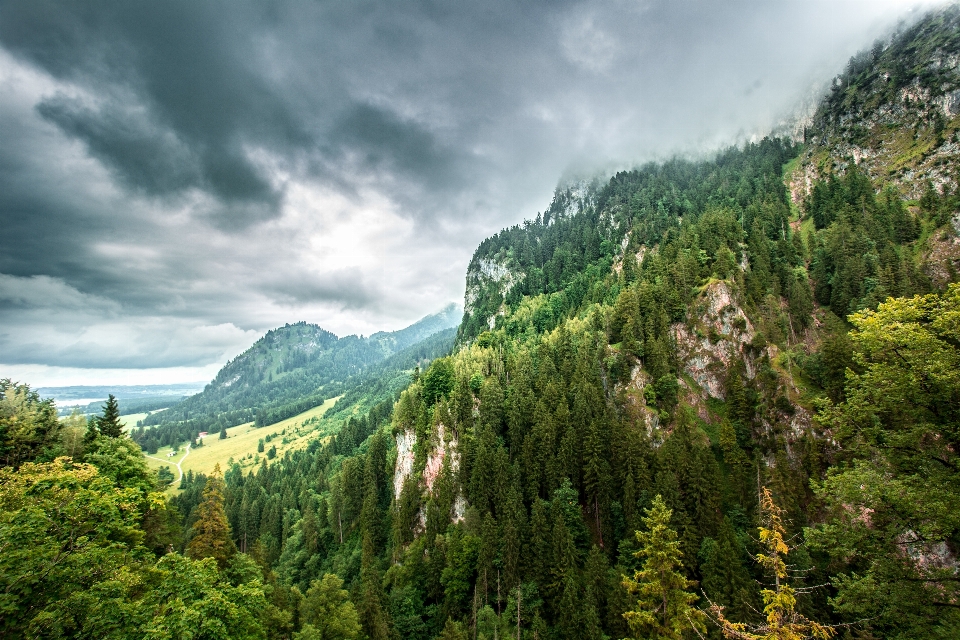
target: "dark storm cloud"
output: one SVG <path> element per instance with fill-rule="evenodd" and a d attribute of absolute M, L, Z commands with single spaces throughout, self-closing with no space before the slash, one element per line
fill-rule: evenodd
<path fill-rule="evenodd" d="M 55 76 L 76 86 L 86 95 L 75 98 L 59 95 L 41 101 L 38 111 L 71 135 L 86 141 L 91 153 L 113 169 L 126 184 L 153 195 L 171 195 L 190 187 L 203 189 L 229 204 L 257 204 L 262 218 L 276 215 L 281 194 L 249 159 L 244 145 L 288 143 L 307 140 L 295 115 L 289 112 L 283 97 L 273 91 L 261 70 L 251 68 L 250 48 L 262 16 L 242 5 L 192 2 L 131 3 L 89 2 L 57 3 L 52 2 L 6 2 L 0 10 L 0 39 L 7 48 Z M 254 222 L 247 216 L 241 216 L 240 224 Z M 90 108 L 83 99 L 100 103 Z"/>
<path fill-rule="evenodd" d="M 145 114 L 122 109 L 120 105 L 112 103 L 97 111 L 85 108 L 61 94 L 38 103 L 37 110 L 44 118 L 56 124 L 65 132 L 86 142 L 92 154 L 116 172 L 124 183 L 133 190 L 141 190 L 151 195 L 161 195 L 179 191 L 201 183 L 202 177 L 198 160 L 188 147 L 180 141 L 172 131 L 159 129 Z"/>
<path fill-rule="evenodd" d="M 415 122 L 402 120 L 390 111 L 367 104 L 357 104 L 349 110 L 334 130 L 332 140 L 346 157 L 357 153 L 362 164 L 371 172 L 384 172 L 419 179 L 428 187 L 440 189 L 451 187 L 456 180 L 456 165 L 458 158 L 453 149 L 444 148 L 430 131 Z"/>
<path fill-rule="evenodd" d="M 18 361 L 118 366 L 119 360 L 94 355 L 110 333 L 127 341 L 129 361 L 163 366 L 201 361 L 238 338 L 304 316 L 344 333 L 396 328 L 462 295 L 464 267 L 481 238 L 544 209 L 561 174 L 625 166 L 675 153 L 699 153 L 769 130 L 817 83 L 840 71 L 847 57 L 883 33 L 906 8 L 894 0 L 749 2 L 591 0 L 579 2 L 347 2 L 304 0 L 165 0 L 161 2 L 6 0 L 0 5 L 0 270 L 19 288 L 41 275 L 63 286 L 47 288 L 50 296 L 89 295 L 84 313 L 24 310 L 0 299 L 1 361 L 16 347 Z M 162 339 L 120 330 L 125 322 L 156 328 Z M 190 346 L 183 357 L 176 356 L 176 340 Z M 204 332 L 233 322 L 233 330 Z M 179 330 L 164 334 L 164 321 Z"/>

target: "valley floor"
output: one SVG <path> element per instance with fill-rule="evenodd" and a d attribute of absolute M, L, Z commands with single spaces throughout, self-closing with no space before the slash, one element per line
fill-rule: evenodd
<path fill-rule="evenodd" d="M 219 433 L 211 433 L 202 439 L 202 446 L 191 447 L 189 455 L 180 464 L 183 474 L 190 472 L 210 474 L 217 463 L 225 470 L 233 459 L 244 469 L 251 469 L 259 465 L 272 447 L 276 447 L 276 457 L 281 458 L 287 452 L 306 448 L 309 442 L 318 436 L 319 419 L 334 405 L 339 398 L 331 398 L 319 406 L 272 425 L 256 428 L 251 422 L 227 429 L 227 439 L 219 439 Z M 183 449 L 168 459 L 171 447 L 163 447 L 154 454 L 145 456 L 151 469 L 169 468 L 177 477 L 176 465 L 183 457 Z M 168 492 L 177 493 L 178 482 L 174 481 Z M 264 453 L 257 452 L 260 439 L 264 440 Z M 327 434 L 319 434 L 322 438 Z"/>

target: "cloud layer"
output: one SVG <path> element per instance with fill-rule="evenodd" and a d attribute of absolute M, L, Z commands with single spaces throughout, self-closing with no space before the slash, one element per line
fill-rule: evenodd
<path fill-rule="evenodd" d="M 137 369 L 209 366 L 241 351 L 260 331 L 303 318 L 341 334 L 398 328 L 462 296 L 464 269 L 480 239 L 543 208 L 563 173 L 629 165 L 675 153 L 696 153 L 767 131 L 856 52 L 910 13 L 912 5 L 894 1 L 782 2 L 634 1 L 441 3 L 319 2 L 305 0 L 131 3 L 10 0 L 0 4 L 0 349 L 0 376 L 4 365 Z"/>

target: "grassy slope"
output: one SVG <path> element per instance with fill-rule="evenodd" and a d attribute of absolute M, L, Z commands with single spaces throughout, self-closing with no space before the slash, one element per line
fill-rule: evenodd
<path fill-rule="evenodd" d="M 272 441 L 265 444 L 265 452 L 272 446 L 277 447 L 277 458 L 282 458 L 285 452 L 305 448 L 311 440 L 329 435 L 318 427 L 325 426 L 319 420 L 334 404 L 338 398 L 332 398 L 320 405 L 286 420 L 259 429 L 248 423 L 228 429 L 228 439 L 220 440 L 218 434 L 213 433 L 204 438 L 203 447 L 193 448 L 181 465 L 184 473 L 192 469 L 196 473 L 210 473 L 218 462 L 224 471 L 231 458 L 247 468 L 257 465 L 267 454 L 257 454 L 258 441 L 270 435 L 274 436 Z M 176 476 L 174 462 L 165 462 L 171 449 L 166 447 L 161 449 L 151 458 L 147 458 L 148 465 L 155 470 L 168 465 Z M 180 460 L 183 455 L 182 451 L 169 460 Z M 303 424 L 315 418 L 313 423 Z"/>
<path fill-rule="evenodd" d="M 139 413 L 123 415 L 120 416 L 120 421 L 123 423 L 125 430 L 136 428 L 137 422 L 143 419 L 150 414 L 146 412 L 142 413 Z"/>

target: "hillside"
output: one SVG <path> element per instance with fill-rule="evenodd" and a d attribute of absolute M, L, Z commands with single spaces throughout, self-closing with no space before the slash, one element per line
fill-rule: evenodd
<path fill-rule="evenodd" d="M 805 132 L 807 147 L 800 162 L 797 186 L 803 196 L 809 191 L 812 179 L 854 162 L 881 187 L 888 185 L 897 186 L 905 197 L 916 200 L 922 196 L 928 182 L 939 191 L 956 189 L 958 182 L 956 164 L 960 149 L 960 8 L 952 6 L 893 34 L 889 41 L 878 41 L 872 48 L 851 59 L 844 72 L 834 79 L 829 95 L 821 102 L 814 116 L 812 128 Z"/>
<path fill-rule="evenodd" d="M 960 290 L 956 258 L 960 196 L 955 170 L 953 104 L 960 7 L 930 13 L 850 62 L 806 132 L 804 141 L 770 137 L 706 157 L 653 163 L 600 180 L 559 186 L 545 212 L 482 241 L 467 268 L 463 320 L 455 330 L 452 308 L 399 332 L 341 338 L 303 322 L 274 330 L 225 367 L 204 392 L 152 417 L 132 435 L 149 451 L 224 428 L 228 438 L 185 458 L 193 463 L 169 502 L 145 508 L 96 549 L 126 549 L 120 540 L 145 539 L 134 551 L 199 572 L 171 548 L 204 559 L 210 601 L 220 603 L 219 589 L 248 604 L 227 609 L 248 615 L 251 637 L 452 640 L 511 638 L 566 640 L 625 638 L 837 638 L 938 640 L 960 636 Z M 128 469 L 145 463 L 129 440 L 73 430 L 74 452 L 111 479 L 81 497 L 113 500 L 101 512 L 119 523 L 137 495 L 144 503 L 156 484 Z M 76 589 L 149 604 L 151 567 L 130 575 L 118 560 L 120 578 Z M 12 389 L 0 407 L 0 417 L 47 416 L 54 410 L 29 391 Z M 1 450 L 18 460 L 59 454 L 52 426 L 24 447 Z M 68 489 L 97 475 L 84 467 L 62 481 Z M 37 543 L 23 534 L 11 553 Z M 210 464 L 231 457 L 221 477 Z M 14 497 L 32 509 L 33 493 Z"/>
<path fill-rule="evenodd" d="M 333 398 L 321 405 L 267 427 L 258 428 L 251 424 L 244 424 L 227 430 L 227 437 L 222 439 L 215 433 L 202 439 L 202 446 L 191 446 L 189 451 L 185 448 L 164 447 L 146 455 L 150 468 L 157 470 L 166 467 L 173 475 L 169 490 L 174 493 L 180 486 L 180 474 L 211 474 L 218 463 L 223 467 L 229 467 L 235 463 L 241 468 L 257 468 L 262 462 L 281 457 L 287 452 L 307 447 L 312 442 L 319 442 L 326 434 L 320 424 L 324 416 L 337 400 Z"/>
<path fill-rule="evenodd" d="M 362 374 L 394 355 L 399 354 L 455 325 L 459 319 L 459 308 L 452 304 L 438 313 L 427 316 L 410 326 L 394 332 L 379 332 L 366 338 L 354 335 L 340 338 L 318 326 L 302 322 L 271 330 L 246 351 L 225 365 L 202 392 L 186 399 L 168 410 L 154 413 L 143 420 L 141 426 L 154 428 L 134 435 L 139 442 L 152 436 L 160 447 L 195 439 L 200 431 L 217 432 L 223 428 L 251 422 L 261 426 L 288 418 L 343 394 L 364 378 Z M 404 362 L 408 369 L 415 365 Z"/>
<path fill-rule="evenodd" d="M 952 427 L 960 385 L 939 376 L 931 387 L 904 373 L 904 361 L 919 371 L 957 360 L 955 327 L 933 329 L 939 309 L 955 309 L 960 288 L 944 289 L 957 275 L 930 244 L 955 242 L 951 219 L 958 206 L 951 186 L 927 193 L 924 159 L 903 173 L 887 154 L 852 158 L 845 140 L 859 122 L 880 122 L 889 101 L 860 79 L 823 100 L 805 144 L 771 138 L 697 161 L 676 160 L 619 173 L 607 181 L 560 187 L 545 213 L 481 242 L 466 274 L 465 312 L 454 354 L 437 360 L 400 395 L 390 415 L 374 410 L 314 451 L 298 452 L 255 475 L 231 471 L 226 479 L 234 497 L 228 508 L 235 537 L 260 538 L 277 574 L 305 589 L 312 576 L 335 571 L 354 593 L 364 630 L 388 629 L 404 638 L 457 637 L 456 630 L 562 638 L 626 637 L 633 632 L 622 614 L 637 606 L 622 581 L 639 567 L 637 530 L 645 531 L 655 495 L 662 496 L 683 557 L 683 575 L 701 584 L 698 598 L 724 606 L 724 618 L 758 625 L 764 571 L 750 559 L 757 556 L 756 528 L 771 512 L 759 509 L 759 486 L 770 487 L 789 536 L 806 541 L 791 556 L 804 614 L 827 623 L 851 623 L 863 637 L 948 637 L 960 624 L 952 609 L 958 527 L 946 512 L 931 513 L 924 504 L 957 505 L 955 436 Z M 904 69 L 899 87 L 920 86 L 919 74 L 955 40 L 955 9 L 927 17 L 869 56 L 851 62 L 856 78 L 880 78 L 889 63 Z M 273 502 L 302 492 L 300 525 L 288 530 Z M 925 130 L 897 143 L 913 159 L 925 154 Z M 928 341 L 885 347 L 900 326 Z M 911 496 L 905 503 L 887 493 L 891 485 Z M 923 98 L 911 118 L 931 113 Z M 311 489 L 317 468 L 323 480 Z"/>

